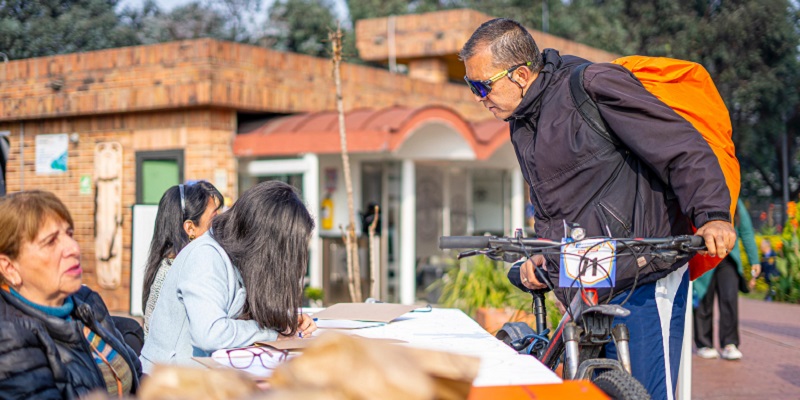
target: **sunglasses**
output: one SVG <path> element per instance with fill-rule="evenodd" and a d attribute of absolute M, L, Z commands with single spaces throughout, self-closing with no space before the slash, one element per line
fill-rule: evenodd
<path fill-rule="evenodd" d="M 486 80 L 470 80 L 466 75 L 464 78 L 468 85 L 474 95 L 484 98 L 492 91 L 492 84 L 504 77 L 509 76 L 517 69 L 524 66 L 529 67 L 533 62 L 527 62 L 516 65 L 506 70 L 501 71 L 490 78 Z"/>

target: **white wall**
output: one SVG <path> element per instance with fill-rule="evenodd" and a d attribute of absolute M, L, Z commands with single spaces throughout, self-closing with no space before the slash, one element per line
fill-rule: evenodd
<path fill-rule="evenodd" d="M 476 156 L 472 148 L 465 138 L 455 130 L 448 124 L 441 122 L 426 123 L 410 133 L 410 137 L 408 137 L 394 153 L 397 158 L 417 160 L 425 159 L 430 160 L 474 160 Z"/>

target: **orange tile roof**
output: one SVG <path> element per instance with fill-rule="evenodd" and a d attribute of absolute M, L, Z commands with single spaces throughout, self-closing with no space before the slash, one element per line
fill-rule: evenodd
<path fill-rule="evenodd" d="M 434 105 L 415 108 L 396 106 L 374 110 L 370 109 L 356 109 L 345 113 L 345 121 L 348 151 L 354 153 L 389 153 L 396 150 L 420 127 L 429 123 L 444 123 L 460 134 L 473 149 L 478 160 L 488 159 L 497 148 L 508 140 L 508 124 L 494 119 L 472 124 L 455 111 L 447 107 Z M 245 134 L 238 134 L 234 141 L 233 150 L 235 155 L 245 157 L 272 156 L 290 156 L 307 153 L 326 154 L 339 153 L 341 148 L 337 113 L 333 111 L 299 114 L 272 119 Z"/>

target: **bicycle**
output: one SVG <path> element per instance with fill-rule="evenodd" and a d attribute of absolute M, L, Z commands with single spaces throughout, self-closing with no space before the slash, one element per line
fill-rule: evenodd
<path fill-rule="evenodd" d="M 522 354 L 531 354 L 555 372 L 564 357 L 563 378 L 571 380 L 588 379 L 613 399 L 650 399 L 650 395 L 641 383 L 631 375 L 628 327 L 622 323 L 612 326 L 614 318 L 628 316 L 631 312 L 623 307 L 627 299 L 620 304 L 599 304 L 596 289 L 585 288 L 581 278 L 590 269 L 611 275 L 601 264 L 621 256 L 616 254 L 604 258 L 600 257 L 590 258 L 588 250 L 580 256 L 563 251 L 565 245 L 585 243 L 591 248 L 614 242 L 615 246 L 629 252 L 638 262 L 644 256 L 652 257 L 649 262 L 658 259 L 672 264 L 678 261 L 690 258 L 697 251 L 704 249 L 703 237 L 687 235 L 662 238 L 634 239 L 628 238 L 586 238 L 582 228 L 574 228 L 569 231 L 568 239 L 561 243 L 546 239 L 522 237 L 522 231 L 518 229 L 514 237 L 481 236 L 440 236 L 439 249 L 470 249 L 459 253 L 458 259 L 479 255 L 484 255 L 496 260 L 511 262 L 529 258 L 533 254 L 554 255 L 561 257 L 577 257 L 578 275 L 568 288 L 573 288 L 577 282 L 576 292 L 557 328 L 551 333 L 546 327 L 546 309 L 544 305 L 544 295 L 555 288 L 542 267 L 535 268 L 536 278 L 548 287 L 533 291 L 520 284 L 519 265 L 513 266 L 507 275 L 514 285 L 532 295 L 536 329 L 532 329 L 522 322 L 513 327 L 519 337 L 505 336 L 497 337 Z M 616 343 L 618 359 L 599 358 L 604 346 L 612 340 Z M 635 290 L 638 272 L 630 291 Z M 607 296 L 607 301 L 613 297 L 613 292 Z"/>

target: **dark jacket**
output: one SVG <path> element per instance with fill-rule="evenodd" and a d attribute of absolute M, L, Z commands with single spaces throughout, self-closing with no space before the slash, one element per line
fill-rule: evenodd
<path fill-rule="evenodd" d="M 699 227 L 711 220 L 729 220 L 730 195 L 717 159 L 707 142 L 693 126 L 646 90 L 636 78 L 622 66 L 607 63 L 590 65 L 585 71 L 584 84 L 587 92 L 597 104 L 604 120 L 622 145 L 616 146 L 592 129 L 581 116 L 573 102 L 569 87 L 570 71 L 588 61 L 572 56 L 561 57 L 554 49 L 544 51 L 545 65 L 509 121 L 512 141 L 524 176 L 530 188 L 530 199 L 535 208 L 535 227 L 537 235 L 559 241 L 564 235 L 563 222 L 577 223 L 587 230 L 587 236 L 637 237 L 662 237 L 691 233 L 691 223 Z M 640 283 L 654 282 L 679 266 L 655 262 L 641 270 L 629 259 L 618 259 L 616 290 L 630 287 L 638 270 Z M 549 268 L 551 280 L 557 284 L 559 268 Z M 558 260 L 554 259 L 548 264 L 558 266 Z"/>
<path fill-rule="evenodd" d="M 50 316 L 25 304 L 4 290 L 0 290 L 0 399 L 74 399 L 95 390 L 107 391 L 104 379 L 93 358 L 89 344 L 83 333 L 83 327 L 87 326 L 123 357 L 131 369 L 133 377 L 133 392 L 138 387 L 141 370 L 140 362 L 131 349 L 124 343 L 122 336 L 116 328 L 100 296 L 84 285 L 73 297 L 75 307 L 69 320 Z"/>

